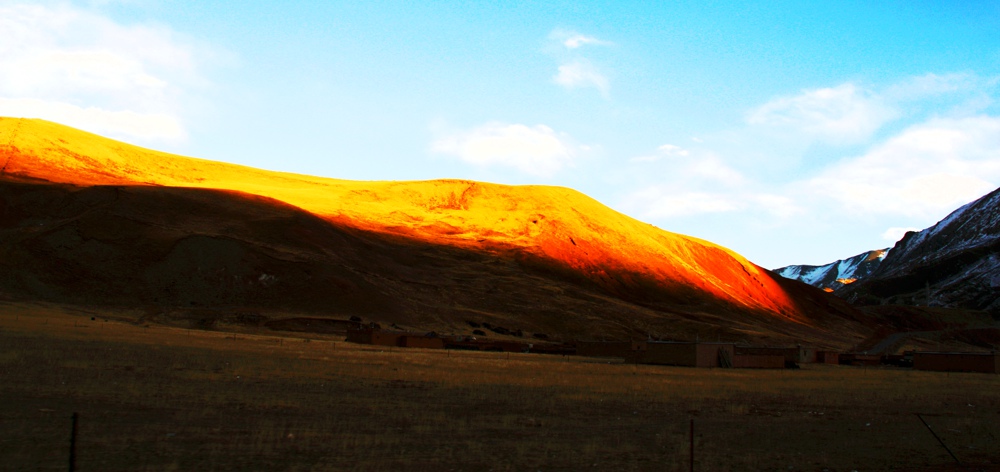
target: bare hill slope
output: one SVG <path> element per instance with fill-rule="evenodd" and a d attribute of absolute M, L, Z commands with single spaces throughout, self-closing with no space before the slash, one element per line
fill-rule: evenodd
<path fill-rule="evenodd" d="M 185 300 L 150 295 L 171 286 L 184 293 L 197 294 L 191 302 L 215 306 L 258 304 L 316 310 L 329 301 L 331 312 L 366 312 L 409 323 L 455 325 L 457 312 L 516 318 L 526 325 L 545 317 L 544 329 L 573 326 L 632 331 L 669 330 L 672 323 L 684 320 L 704 328 L 715 326 L 733 336 L 798 336 L 843 339 L 864 328 L 853 319 L 857 312 L 812 288 L 780 278 L 726 249 L 698 239 L 663 231 L 614 211 L 571 189 L 540 186 L 508 186 L 455 180 L 416 182 L 356 182 L 275 172 L 172 155 L 135 147 L 42 120 L 0 119 L 0 158 L 3 180 L 70 184 L 91 189 L 56 186 L 67 196 L 50 198 L 88 201 L 107 192 L 128 196 L 116 204 L 134 205 L 129 222 L 155 215 L 166 220 L 187 218 L 192 198 L 205 210 L 201 219 L 190 221 L 169 236 L 147 233 L 157 226 L 149 223 L 124 237 L 118 249 L 127 252 L 161 238 L 165 246 L 136 259 L 135 267 L 167 276 L 130 273 L 119 281 L 87 282 L 83 276 L 116 255 L 75 230 L 37 240 L 25 225 L 36 211 L 30 203 L 17 206 L 24 215 L 7 236 L 23 243 L 13 254 L 26 259 L 78 255 L 80 276 L 38 286 L 27 276 L 9 282 L 39 296 L 82 297 L 79 302 L 92 302 L 131 293 L 149 303 L 175 306 Z M 236 278 L 255 276 L 261 286 L 274 275 L 290 292 L 265 303 L 258 292 L 218 292 L 184 280 L 187 273 L 201 278 L 206 271 L 237 272 Z M 272 274 L 265 269 L 303 251 L 319 276 Z M 105 215 L 111 222 L 80 223 L 101 212 L 84 211 L 66 220 L 92 228 L 115 227 L 120 210 Z M 299 215 L 255 219 L 262 206 Z M 559 303 L 568 291 L 591 307 Z M 217 189 L 210 205 L 193 188 Z M 319 303 L 303 302 L 325 290 L 335 295 Z M 131 284 L 141 279 L 152 292 L 139 294 Z M 312 283 L 316 294 L 290 296 Z M 305 233 L 290 238 L 284 225 Z M 92 284 L 86 291 L 72 284 Z M 503 287 L 506 276 L 515 286 Z"/>

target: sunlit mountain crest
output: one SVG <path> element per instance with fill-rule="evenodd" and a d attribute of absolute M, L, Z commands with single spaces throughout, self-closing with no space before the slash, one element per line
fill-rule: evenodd
<path fill-rule="evenodd" d="M 363 230 L 396 235 L 424 242 L 488 252 L 525 254 L 550 263 L 557 270 L 569 270 L 614 293 L 663 292 L 673 301 L 692 306 L 721 304 L 793 321 L 802 319 L 803 312 L 770 273 L 728 249 L 700 239 L 664 231 L 617 212 L 573 189 L 547 186 L 512 186 L 460 180 L 407 181 L 351 181 L 279 172 L 179 156 L 137 147 L 42 120 L 0 118 L 0 152 L 4 161 L 3 176 L 9 179 L 27 179 L 83 185 L 146 185 L 233 190 L 273 198 L 298 207 L 333 222 Z"/>

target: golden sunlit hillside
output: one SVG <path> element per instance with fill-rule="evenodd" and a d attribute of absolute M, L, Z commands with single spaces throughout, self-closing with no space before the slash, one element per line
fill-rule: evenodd
<path fill-rule="evenodd" d="M 485 257 L 494 256 L 516 261 L 532 270 L 596 287 L 611 297 L 663 312 L 725 314 L 740 314 L 772 320 L 783 326 L 815 326 L 832 312 L 850 312 L 826 295 L 770 274 L 732 251 L 703 240 L 667 232 L 617 212 L 572 189 L 544 186 L 513 186 L 454 180 L 407 182 L 339 180 L 263 170 L 152 151 L 42 120 L 0 118 L 0 160 L 5 181 L 58 183 L 79 186 L 155 186 L 218 189 L 271 198 L 314 214 L 331 224 L 365 234 L 378 234 L 427 247 L 448 247 Z M 432 285 L 442 283 L 432 274 L 424 274 L 421 282 Z M 488 283 L 471 274 L 467 284 Z M 343 273 L 337 280 L 350 279 Z"/>

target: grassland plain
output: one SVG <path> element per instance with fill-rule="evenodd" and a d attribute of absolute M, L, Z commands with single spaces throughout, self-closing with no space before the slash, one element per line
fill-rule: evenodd
<path fill-rule="evenodd" d="M 695 419 L 696 470 L 952 470 L 953 460 L 915 415 L 919 412 L 963 464 L 974 470 L 997 470 L 1000 463 L 1000 377 L 995 375 L 934 373 L 895 369 L 806 366 L 800 370 L 765 371 L 634 366 L 608 360 L 539 355 L 392 349 L 348 344 L 334 337 L 292 338 L 267 333 L 192 330 L 137 323 L 140 313 L 79 310 L 63 306 L 0 302 L 0 470 L 66 470 L 71 414 L 79 412 L 77 471 L 156 470 L 495 470 L 687 470 L 689 419 Z"/>

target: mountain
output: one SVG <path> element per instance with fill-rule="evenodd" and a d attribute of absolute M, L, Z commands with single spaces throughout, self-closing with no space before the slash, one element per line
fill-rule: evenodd
<path fill-rule="evenodd" d="M 958 209 L 936 224 L 919 232 L 908 232 L 891 250 L 879 267 L 863 280 L 836 290 L 838 295 L 859 304 L 894 304 L 936 306 L 1000 312 L 1000 188 Z"/>
<path fill-rule="evenodd" d="M 800 265 L 793 265 L 780 268 L 775 270 L 777 274 L 787 278 L 798 280 L 808 284 L 831 292 L 840 287 L 853 283 L 870 275 L 880 264 L 886 258 L 889 248 L 869 251 L 849 258 L 836 261 L 822 266 Z"/>
<path fill-rule="evenodd" d="M 626 337 L 633 334 L 657 332 L 679 338 L 694 334 L 749 338 L 815 339 L 844 344 L 866 330 L 863 316 L 835 298 L 775 275 L 729 250 L 706 241 L 661 230 L 621 214 L 572 189 L 543 186 L 511 186 L 456 180 L 409 182 L 360 182 L 281 173 L 151 151 L 41 120 L 0 118 L 0 176 L 4 189 L 0 293 L 83 304 L 142 305 L 152 312 L 218 319 L 235 310 L 260 310 L 274 316 L 296 312 L 333 315 L 364 314 L 371 319 L 456 330 L 467 322 L 485 320 L 570 335 Z"/>

